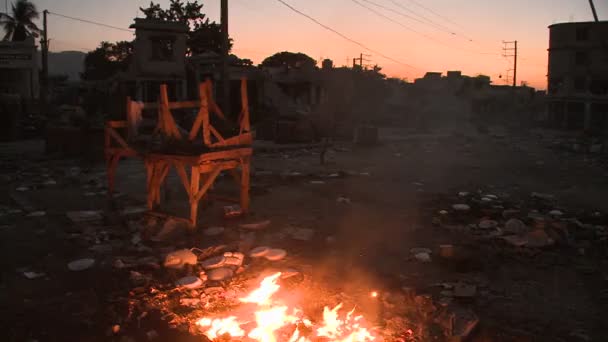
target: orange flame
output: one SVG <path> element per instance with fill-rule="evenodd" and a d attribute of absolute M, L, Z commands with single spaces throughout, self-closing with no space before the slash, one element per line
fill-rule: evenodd
<path fill-rule="evenodd" d="M 226 334 L 232 337 L 247 337 L 252 340 L 262 342 L 274 342 L 287 340 L 287 336 L 278 338 L 279 330 L 283 331 L 296 327 L 287 342 L 312 342 L 307 336 L 303 336 L 301 331 L 295 326 L 302 325 L 309 327 L 314 327 L 313 323 L 302 315 L 302 311 L 296 308 L 291 309 L 286 305 L 274 303 L 271 298 L 280 288 L 276 281 L 282 273 L 277 273 L 263 279 L 259 287 L 240 300 L 245 303 L 254 303 L 261 308 L 252 313 L 256 324 L 254 328 L 247 332 L 242 329 L 241 324 L 252 321 L 250 317 L 240 321 L 234 316 L 223 318 L 201 318 L 195 324 L 206 330 L 205 335 L 212 340 Z M 374 341 L 376 338 L 369 330 L 362 326 L 363 316 L 353 316 L 354 309 L 341 318 L 339 312 L 343 304 L 338 304 L 332 309 L 325 307 L 323 313 L 323 320 L 317 328 L 313 330 L 311 338 L 315 339 L 320 337 L 330 342 L 365 342 Z"/>

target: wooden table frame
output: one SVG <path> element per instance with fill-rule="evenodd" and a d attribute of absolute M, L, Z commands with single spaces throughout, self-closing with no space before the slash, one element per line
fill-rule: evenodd
<path fill-rule="evenodd" d="M 252 136 L 250 126 L 246 79 L 241 79 L 241 110 L 238 120 L 240 134 L 226 139 L 212 126 L 209 120 L 210 112 L 221 118 L 226 119 L 220 108 L 213 99 L 211 82 L 207 81 L 199 85 L 199 101 L 169 102 L 166 85 L 161 85 L 159 103 L 137 103 L 139 109 L 158 109 L 158 121 L 154 134 L 161 134 L 168 139 L 194 141 L 200 132 L 204 146 L 210 151 L 197 155 L 182 155 L 170 153 L 155 153 L 147 151 L 137 151 L 128 144 L 126 139 L 118 133 L 117 129 L 128 129 L 131 124 L 127 121 L 107 121 L 105 133 L 105 153 L 107 165 L 109 195 L 113 193 L 115 172 L 120 159 L 126 157 L 135 157 L 143 159 L 146 168 L 147 180 L 147 206 L 151 210 L 160 205 L 161 200 L 160 191 L 172 166 L 175 169 L 188 196 L 190 205 L 190 216 L 188 221 L 194 228 L 197 224 L 198 204 L 204 198 L 221 172 L 229 171 L 241 190 L 238 199 L 219 197 L 219 199 L 238 202 L 245 214 L 249 208 L 250 168 Z M 187 137 L 182 137 L 170 109 L 196 108 L 200 109 Z M 127 117 L 132 117 L 130 111 L 136 109 L 135 102 L 127 98 Z"/>

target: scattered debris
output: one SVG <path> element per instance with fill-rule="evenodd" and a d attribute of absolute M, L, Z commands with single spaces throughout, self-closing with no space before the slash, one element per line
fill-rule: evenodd
<path fill-rule="evenodd" d="M 232 277 L 234 275 L 234 271 L 230 268 L 226 267 L 219 267 L 221 268 L 216 268 L 211 270 L 207 273 L 208 277 L 209 280 L 216 281 L 222 281 Z"/>
<path fill-rule="evenodd" d="M 221 235 L 224 231 L 225 230 L 224 227 L 221 227 L 218 226 L 214 227 L 210 227 L 206 229 L 203 231 L 204 235 L 209 236 L 214 236 Z"/>
<path fill-rule="evenodd" d="M 337 203 L 347 204 L 351 204 L 351 199 L 347 197 L 341 196 L 339 196 L 336 201 L 337 201 Z"/>
<path fill-rule="evenodd" d="M 555 197 L 555 196 L 551 194 L 547 194 L 534 192 L 530 195 L 534 198 L 536 198 L 549 201 L 553 200 Z"/>
<path fill-rule="evenodd" d="M 77 223 L 95 221 L 99 221 L 103 219 L 103 215 L 102 211 L 96 210 L 85 210 L 81 211 L 71 211 L 66 213 L 66 216 L 73 222 Z"/>
<path fill-rule="evenodd" d="M 414 255 L 415 259 L 421 262 L 432 262 L 431 257 L 429 253 L 421 252 L 419 253 L 417 253 Z"/>
<path fill-rule="evenodd" d="M 550 216 L 557 217 L 561 217 L 563 214 L 563 212 L 559 210 L 551 210 L 549 213 Z"/>
<path fill-rule="evenodd" d="M 455 210 L 458 211 L 466 211 L 470 210 L 470 206 L 466 204 L 455 204 L 451 207 Z"/>
<path fill-rule="evenodd" d="M 520 220 L 515 218 L 511 218 L 505 223 L 504 230 L 505 232 L 515 234 L 519 234 L 523 233 L 528 230 L 528 229 L 524 222 Z"/>
<path fill-rule="evenodd" d="M 39 217 L 46 216 L 46 212 L 44 211 L 35 211 L 30 213 L 26 216 L 31 217 Z"/>
<path fill-rule="evenodd" d="M 281 249 L 271 249 L 263 256 L 268 260 L 273 261 L 277 261 L 283 259 L 287 254 L 287 252 L 285 250 Z"/>
<path fill-rule="evenodd" d="M 249 256 L 253 258 L 263 257 L 268 254 L 268 253 L 270 250 L 270 248 L 265 246 L 260 246 L 255 248 L 250 251 Z"/>
<path fill-rule="evenodd" d="M 31 271 L 22 272 L 24 273 L 22 274 L 28 279 L 36 279 L 42 277 L 43 277 L 47 274 L 41 272 L 41 273 Z"/>
<path fill-rule="evenodd" d="M 182 287 L 190 289 L 195 289 L 200 287 L 203 285 L 203 281 L 198 277 L 194 276 L 187 276 L 182 278 L 181 278 L 176 281 L 176 285 L 179 287 Z"/>
<path fill-rule="evenodd" d="M 156 242 L 161 241 L 166 241 L 178 235 L 186 230 L 185 222 L 172 218 L 170 218 L 165 221 L 161 230 L 154 236 L 149 239 Z"/>
<path fill-rule="evenodd" d="M 456 283 L 454 287 L 453 294 L 454 292 L 454 297 L 465 298 L 470 298 L 475 296 L 476 294 L 477 289 L 475 285 L 473 285 L 462 283 Z"/>
<path fill-rule="evenodd" d="M 227 218 L 232 218 L 241 216 L 243 213 L 243 211 L 240 205 L 227 205 L 229 206 L 224 206 L 224 217 Z"/>
<path fill-rule="evenodd" d="M 321 185 L 325 184 L 325 181 L 319 180 L 313 180 L 308 183 L 316 185 Z"/>
<path fill-rule="evenodd" d="M 496 228 L 498 224 L 496 221 L 492 220 L 483 220 L 479 222 L 478 226 L 480 229 L 484 229 L 484 230 Z"/>
<path fill-rule="evenodd" d="M 197 261 L 197 256 L 188 249 L 182 249 L 169 253 L 165 258 L 163 265 L 168 268 L 180 269 L 187 265 L 196 265 Z"/>
<path fill-rule="evenodd" d="M 205 260 L 201 262 L 201 267 L 202 267 L 207 270 L 222 267 L 226 262 L 226 257 L 223 255 L 219 255 L 221 256 L 216 256 Z"/>
<path fill-rule="evenodd" d="M 68 269 L 72 271 L 82 271 L 88 269 L 94 265 L 95 264 L 95 260 L 90 258 L 83 258 L 85 259 L 81 259 L 75 260 L 67 264 Z"/>
<path fill-rule="evenodd" d="M 262 221 L 253 223 L 244 223 L 239 225 L 239 227 L 243 229 L 254 230 L 258 230 L 263 229 L 269 226 L 271 222 L 270 220 L 266 220 Z"/>
<path fill-rule="evenodd" d="M 292 239 L 302 241 L 310 241 L 315 233 L 316 232 L 312 229 L 306 228 L 290 227 L 286 229 L 287 234 L 291 236 Z"/>
<path fill-rule="evenodd" d="M 447 215 L 449 212 L 445 210 L 440 210 L 439 213 L 441 215 Z"/>

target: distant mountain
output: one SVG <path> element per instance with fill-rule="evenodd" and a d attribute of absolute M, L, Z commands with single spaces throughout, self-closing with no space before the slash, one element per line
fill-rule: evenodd
<path fill-rule="evenodd" d="M 48 62 L 49 66 L 49 75 L 67 75 L 70 81 L 76 81 L 80 80 L 80 74 L 84 69 L 84 61 L 86 53 L 78 51 L 63 51 L 59 52 L 49 52 Z"/>

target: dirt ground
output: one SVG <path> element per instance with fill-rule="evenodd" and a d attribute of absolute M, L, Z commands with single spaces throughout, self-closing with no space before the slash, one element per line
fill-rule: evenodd
<path fill-rule="evenodd" d="M 448 130 L 431 134 L 405 134 L 396 129 L 383 129 L 380 145 L 361 149 L 341 141 L 329 152 L 326 165 L 320 165 L 318 152 L 313 149 L 257 149 L 253 159 L 252 212 L 246 220 L 271 219 L 266 233 L 273 234 L 292 226 L 314 229 L 314 237 L 306 242 L 279 239 L 274 242 L 302 261 L 315 267 L 314 273 L 346 292 L 357 286 L 385 292 L 408 288 L 440 298 L 436 284 L 464 282 L 476 285 L 477 291 L 472 297 L 460 300 L 478 315 L 480 323 L 471 341 L 607 341 L 605 326 L 608 309 L 608 255 L 605 241 L 577 236 L 545 248 L 516 248 L 465 229 L 447 229 L 475 224 L 492 214 L 475 209 L 454 219 L 442 219 L 441 209 L 454 215 L 451 205 L 459 202 L 458 192 L 497 195 L 502 206 L 492 210 L 518 208 L 526 218 L 532 192 L 554 195 L 552 209 L 560 209 L 566 218 L 582 218 L 594 212 L 596 226 L 608 226 L 604 213 L 608 213 L 608 173 L 598 156 L 549 148 L 562 137 L 556 132 L 510 130 L 494 126 L 487 134 L 472 130 Z M 114 269 L 112 260 L 126 252 L 132 234 L 127 220 L 115 211 L 128 205 L 144 205 L 145 171 L 139 161 L 122 161 L 117 178 L 118 196 L 112 209 L 104 194 L 104 163 L 57 159 L 42 153 L 43 145 L 35 141 L 19 143 L 0 145 L 0 207 L 1 264 L 0 321 L 5 341 L 147 341 L 146 330 L 155 329 L 159 334 L 156 340 L 201 340 L 184 333 L 170 332 L 163 321 L 150 317 L 124 324 L 123 333 L 112 335 L 109 329 L 128 314 L 118 302 L 130 292 L 129 273 Z M 241 221 L 224 221 L 221 203 L 209 203 L 201 209 L 200 229 L 179 243 L 169 241 L 150 250 L 143 249 L 132 253 L 159 256 L 159 249 L 180 245 L 195 247 L 208 243 L 200 230 L 210 226 L 235 226 Z M 86 225 L 72 223 L 66 216 L 67 211 L 104 209 L 103 234 L 86 234 Z M 185 197 L 174 174 L 167 195 L 170 210 L 183 213 Z M 87 271 L 70 272 L 65 264 L 82 257 L 93 257 L 97 263 Z M 419 262 L 409 252 L 416 247 L 432 249 L 432 262 Z M 441 244 L 455 245 L 458 257 L 442 258 L 437 255 Z M 91 251 L 90 246 L 102 243 L 114 246 L 117 251 Z M 45 274 L 32 280 L 23 275 L 27 270 Z M 45 216 L 28 216 L 34 211 L 45 211 Z M 266 242 L 263 232 L 256 242 Z M 217 185 L 221 190 L 228 177 Z"/>

